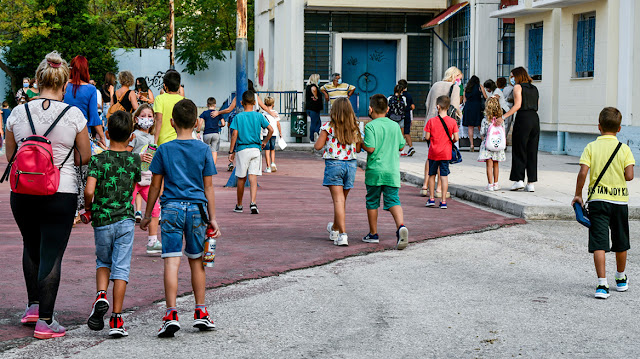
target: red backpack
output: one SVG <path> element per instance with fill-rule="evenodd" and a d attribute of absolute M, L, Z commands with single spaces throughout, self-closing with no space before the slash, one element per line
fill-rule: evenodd
<path fill-rule="evenodd" d="M 56 193 L 58 189 L 60 180 L 60 171 L 73 152 L 75 145 L 70 151 L 63 162 L 59 167 L 55 166 L 53 156 L 53 151 L 51 142 L 47 137 L 69 109 L 71 106 L 66 106 L 48 129 L 42 136 L 36 134 L 34 124 L 27 104 L 25 104 L 25 109 L 27 116 L 33 135 L 22 139 L 18 142 L 24 143 L 13 154 L 5 171 L 0 181 L 3 182 L 8 177 L 10 180 L 11 190 L 15 193 L 33 195 L 52 195 Z"/>

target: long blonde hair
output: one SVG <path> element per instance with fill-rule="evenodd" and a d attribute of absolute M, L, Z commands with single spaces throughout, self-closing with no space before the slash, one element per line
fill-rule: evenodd
<path fill-rule="evenodd" d="M 354 144 L 361 141 L 361 135 L 359 129 L 358 122 L 350 102 L 347 98 L 337 98 L 331 107 L 330 118 L 331 116 L 330 125 L 334 131 L 334 136 L 340 144 Z"/>
<path fill-rule="evenodd" d="M 320 79 L 320 75 L 318 74 L 311 74 L 308 81 L 309 84 L 313 84 L 317 85 L 318 84 Z"/>
<path fill-rule="evenodd" d="M 492 98 L 487 99 L 485 106 L 485 115 L 488 121 L 491 122 L 495 118 L 500 117 L 503 115 L 503 111 L 500 104 L 499 99 L 495 97 L 490 97 Z"/>
<path fill-rule="evenodd" d="M 462 74 L 462 73 L 457 67 L 453 66 L 446 70 L 443 78 L 442 81 L 450 82 L 454 82 L 457 76 Z"/>

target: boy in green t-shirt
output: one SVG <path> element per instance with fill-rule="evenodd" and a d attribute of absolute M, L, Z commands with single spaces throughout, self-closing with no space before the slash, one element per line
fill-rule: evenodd
<path fill-rule="evenodd" d="M 93 221 L 96 250 L 96 282 L 97 292 L 87 324 L 91 330 L 101 330 L 104 326 L 104 316 L 110 307 L 107 298 L 109 280 L 113 281 L 113 305 L 109 335 L 113 337 L 128 336 L 121 315 L 124 297 L 129 276 L 135 225 L 134 210 L 132 203 L 132 194 L 136 183 L 141 180 L 141 160 L 139 155 L 127 151 L 133 129 L 133 124 L 130 113 L 117 111 L 109 117 L 106 136 L 111 142 L 108 150 L 92 157 L 89 164 L 87 183 L 85 191 L 85 218 Z"/>
<path fill-rule="evenodd" d="M 590 178 L 588 190 L 589 218 L 591 225 L 589 229 L 589 252 L 593 253 L 598 282 L 595 294 L 595 298 L 604 299 L 609 298 L 609 287 L 607 283 L 605 264 L 605 252 L 615 251 L 617 269 L 615 277 L 618 292 L 626 291 L 628 287 L 627 278 L 625 271 L 627 256 L 627 252 L 630 247 L 629 240 L 628 207 L 628 191 L 626 182 L 634 179 L 634 168 L 635 160 L 628 145 L 620 143 L 616 136 L 621 129 L 621 114 L 616 108 L 608 107 L 602 110 L 599 116 L 599 128 L 601 135 L 597 139 L 586 146 L 580 159 L 580 169 L 577 179 L 575 195 L 572 204 L 576 203 L 583 204 L 582 192 L 588 173 Z M 593 186 L 619 144 L 620 148 L 595 189 Z M 611 229 L 611 246 L 609 238 L 609 229 Z"/>
<path fill-rule="evenodd" d="M 366 204 L 370 233 L 362 239 L 366 243 L 379 243 L 379 237 L 377 231 L 377 221 L 381 195 L 384 195 L 384 210 L 390 211 L 398 228 L 396 233 L 397 241 L 396 248 L 402 251 L 408 244 L 408 229 L 404 226 L 403 213 L 399 197 L 400 179 L 399 163 L 400 151 L 404 148 L 405 142 L 402 131 L 396 122 L 386 117 L 388 110 L 387 98 L 383 95 L 377 94 L 370 98 L 369 112 L 372 119 L 365 127 L 364 143 L 362 147 L 368 153 L 367 160 L 367 167 L 365 173 L 365 182 L 367 190 Z"/>
<path fill-rule="evenodd" d="M 156 144 L 161 145 L 177 138 L 177 134 L 175 130 L 171 125 L 171 119 L 174 105 L 185 97 L 180 94 L 181 74 L 175 70 L 168 70 L 163 77 L 163 88 L 164 92 L 155 98 L 154 102 L 155 122 L 156 129 L 155 140 Z"/>

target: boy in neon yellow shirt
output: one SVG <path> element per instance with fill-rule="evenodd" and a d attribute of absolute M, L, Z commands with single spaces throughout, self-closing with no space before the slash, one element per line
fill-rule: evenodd
<path fill-rule="evenodd" d="M 589 252 L 593 253 L 598 282 L 595 297 L 601 299 L 609 298 L 609 287 L 607 283 L 605 267 L 605 253 L 611 251 L 616 252 L 616 259 L 617 271 L 615 276 L 617 291 L 626 291 L 628 287 L 627 278 L 625 271 L 627 252 L 630 247 L 629 240 L 628 207 L 628 192 L 626 181 L 631 181 L 634 177 L 634 169 L 635 161 L 630 149 L 626 144 L 622 144 L 597 186 L 593 188 L 594 184 L 619 143 L 616 135 L 621 129 L 621 113 L 616 108 L 606 107 L 600 112 L 598 128 L 601 134 L 597 139 L 586 146 L 580 159 L 580 169 L 577 180 L 575 196 L 571 204 L 578 203 L 583 205 L 582 190 L 588 174 L 590 179 L 588 193 L 591 197 L 589 201 L 589 217 L 591 224 L 589 231 Z M 609 227 L 611 231 L 611 246 L 609 240 Z"/>
<path fill-rule="evenodd" d="M 185 98 L 179 94 L 181 79 L 180 73 L 175 70 L 168 70 L 163 77 L 163 85 L 164 93 L 156 97 L 154 101 L 155 123 L 157 129 L 155 136 L 155 142 L 158 146 L 177 138 L 177 134 L 175 130 L 171 125 L 172 112 L 175 104 Z"/>

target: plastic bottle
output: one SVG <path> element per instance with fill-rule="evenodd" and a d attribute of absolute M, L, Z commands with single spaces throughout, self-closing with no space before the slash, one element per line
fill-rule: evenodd
<path fill-rule="evenodd" d="M 146 153 L 150 154 L 153 156 L 157 150 L 158 146 L 155 144 L 149 144 L 145 151 L 143 152 Z M 149 163 L 142 161 L 141 164 L 141 170 L 144 171 L 148 171 L 149 169 L 150 163 Z"/>
<path fill-rule="evenodd" d="M 215 254 L 216 248 L 216 240 L 214 237 L 214 233 L 213 229 L 209 227 L 206 232 L 206 238 L 204 244 L 203 266 L 208 267 L 214 267 Z"/>

